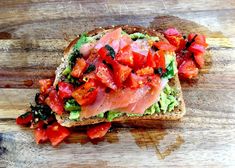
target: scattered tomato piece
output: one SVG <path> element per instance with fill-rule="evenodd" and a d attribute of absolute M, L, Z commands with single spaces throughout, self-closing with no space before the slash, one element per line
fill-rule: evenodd
<path fill-rule="evenodd" d="M 151 67 L 147 67 L 140 69 L 136 71 L 136 74 L 141 76 L 146 75 L 150 75 L 154 74 L 154 69 Z"/>
<path fill-rule="evenodd" d="M 133 52 L 134 66 L 135 71 L 136 70 L 142 68 L 145 63 L 145 56 L 139 53 L 133 51 L 132 54 Z"/>
<path fill-rule="evenodd" d="M 50 79 L 42 79 L 40 80 L 39 81 L 40 89 L 40 93 L 44 95 L 46 95 L 50 92 L 52 84 L 53 84 L 53 81 Z"/>
<path fill-rule="evenodd" d="M 155 61 L 156 65 L 156 68 L 162 68 L 162 69 L 164 72 L 166 68 L 165 65 L 165 55 L 163 50 L 160 50 L 156 52 L 154 56 Z"/>
<path fill-rule="evenodd" d="M 70 98 L 72 95 L 73 90 L 74 92 L 74 88 L 72 84 L 65 82 L 59 82 L 58 85 L 58 89 L 59 89 L 58 93 L 61 99 Z"/>
<path fill-rule="evenodd" d="M 70 134 L 69 130 L 65 127 L 62 126 L 56 122 L 54 123 L 53 124 L 48 126 L 46 130 L 46 132 L 47 136 L 50 141 L 53 147 L 54 146 L 55 146 L 62 142 L 65 138 L 69 136 Z"/>
<path fill-rule="evenodd" d="M 98 89 L 94 80 L 91 79 L 83 85 L 79 87 L 72 93 L 72 97 L 76 100 L 78 104 L 83 105 L 87 105 L 93 103 L 95 101 L 98 91 Z"/>
<path fill-rule="evenodd" d="M 111 122 L 107 122 L 107 123 L 98 124 L 98 125 L 92 127 L 87 130 L 87 134 L 90 139 L 100 138 L 104 137 L 106 133 L 107 133 L 111 126 Z"/>
<path fill-rule="evenodd" d="M 39 127 L 34 130 L 35 138 L 37 144 L 45 142 L 48 140 L 48 137 L 46 133 L 46 129 L 42 128 L 43 127 Z"/>
<path fill-rule="evenodd" d="M 23 114 L 18 117 L 17 116 L 16 123 L 19 125 L 26 125 L 30 124 L 33 118 L 32 113 L 31 112 L 27 112 Z"/>
<path fill-rule="evenodd" d="M 205 53 L 205 47 L 201 45 L 196 43 L 192 43 L 188 50 L 194 53 L 195 54 L 201 54 Z"/>
<path fill-rule="evenodd" d="M 111 71 L 108 67 L 108 66 L 102 63 L 101 62 L 98 66 L 96 74 L 97 78 L 106 86 L 114 90 L 118 89 L 117 88 L 116 84 L 114 82 L 113 75 Z"/>
<path fill-rule="evenodd" d="M 194 57 L 195 61 L 199 67 L 200 68 L 202 68 L 204 66 L 205 62 L 204 58 L 202 53 L 198 53 L 200 54 L 194 54 Z"/>
<path fill-rule="evenodd" d="M 172 45 L 167 42 L 161 41 L 157 42 L 154 42 L 154 44 L 152 44 L 160 50 L 169 51 L 175 51 L 176 49 L 176 47 Z"/>
<path fill-rule="evenodd" d="M 122 86 L 123 82 L 127 79 L 130 74 L 132 70 L 130 67 L 117 63 L 113 64 L 114 80 L 117 86 L 120 87 Z"/>
<path fill-rule="evenodd" d="M 197 69 L 196 65 L 192 59 L 188 59 L 190 60 L 184 60 L 182 64 L 179 67 L 178 72 L 181 77 L 190 79 L 197 76 L 198 74 L 198 67 Z"/>
<path fill-rule="evenodd" d="M 86 69 L 88 65 L 84 59 L 82 58 L 77 58 L 75 66 L 74 66 L 72 71 L 71 74 L 73 77 L 79 78 Z"/>
<path fill-rule="evenodd" d="M 117 61 L 125 65 L 127 65 L 131 67 L 133 67 L 134 63 L 133 55 L 132 53 L 132 49 L 130 45 L 128 45 L 126 46 L 120 50 L 116 57 Z"/>
<path fill-rule="evenodd" d="M 64 111 L 64 107 L 62 99 L 60 98 L 56 90 L 51 90 L 48 97 L 47 97 L 45 101 L 50 108 L 51 108 L 53 112 L 57 113 L 58 115 L 62 115 L 62 114 Z"/>

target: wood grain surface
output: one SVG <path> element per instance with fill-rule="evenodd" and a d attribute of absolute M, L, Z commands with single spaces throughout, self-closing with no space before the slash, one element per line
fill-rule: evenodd
<path fill-rule="evenodd" d="M 15 167 L 19 168 L 30 167 L 235 167 L 235 21 L 235 1 L 227 0 L 188 1 L 184 0 L 163 0 L 159 1 L 151 0 L 147 1 L 139 0 L 116 0 L 98 1 L 39 0 L 1 0 L 0 5 L 0 167 Z M 72 135 L 63 143 L 55 149 L 48 144 L 38 145 L 34 142 L 33 131 L 16 125 L 14 119 L 20 114 L 26 111 L 36 92 L 38 85 L 37 80 L 43 78 L 53 78 L 55 69 L 60 63 L 64 47 L 74 38 L 83 31 L 88 31 L 100 26 L 115 25 L 118 24 L 129 24 L 145 26 L 161 31 L 168 27 L 174 26 L 184 33 L 197 32 L 204 34 L 208 37 L 209 47 L 206 54 L 206 65 L 201 71 L 199 78 L 193 81 L 181 82 L 187 110 L 186 116 L 181 121 L 149 122 L 146 128 L 122 128 L 116 127 L 100 142 L 89 141 L 82 130 L 75 128 Z"/>

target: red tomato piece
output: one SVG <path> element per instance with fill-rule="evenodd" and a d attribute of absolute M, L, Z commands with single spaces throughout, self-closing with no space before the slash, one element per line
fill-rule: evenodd
<path fill-rule="evenodd" d="M 140 87 L 140 86 L 144 84 L 144 78 L 137 75 L 133 73 L 131 73 L 125 82 L 125 86 L 132 88 L 130 89 L 135 89 Z"/>
<path fill-rule="evenodd" d="M 132 54 L 133 52 L 134 65 L 134 69 L 137 69 L 135 70 L 142 68 L 145 63 L 145 56 L 139 53 L 133 51 Z"/>
<path fill-rule="evenodd" d="M 160 50 L 156 52 L 154 56 L 154 57 L 156 64 L 156 68 L 162 68 L 162 70 L 165 70 L 166 69 L 165 64 L 165 58 L 164 51 L 162 50 Z"/>
<path fill-rule="evenodd" d="M 187 60 L 191 58 L 192 57 L 192 53 L 190 52 L 182 53 L 184 52 L 178 52 L 180 53 L 176 53 L 176 55 L 177 67 L 178 67 L 182 64 L 184 60 Z"/>
<path fill-rule="evenodd" d="M 165 32 L 164 30 L 164 35 L 167 36 L 181 36 L 181 35 L 177 29 L 175 28 L 168 28 Z"/>
<path fill-rule="evenodd" d="M 34 132 L 35 138 L 37 144 L 42 143 L 47 141 L 48 139 L 46 132 L 46 129 L 41 128 L 43 127 L 40 127 L 36 128 Z"/>
<path fill-rule="evenodd" d="M 145 79 L 145 84 L 146 84 L 153 87 L 159 87 L 160 85 L 160 80 L 161 82 L 160 77 L 159 75 L 149 75 L 151 76 L 146 76 Z"/>
<path fill-rule="evenodd" d="M 108 66 L 102 63 L 101 62 L 98 66 L 97 70 L 96 75 L 99 80 L 102 83 L 106 86 L 114 90 L 118 89 L 117 88 L 116 84 L 114 82 L 113 75 L 109 68 L 108 67 Z"/>
<path fill-rule="evenodd" d="M 86 69 L 88 65 L 84 59 L 82 58 L 77 58 L 75 66 L 74 66 L 72 71 L 71 74 L 73 77 L 79 78 Z"/>
<path fill-rule="evenodd" d="M 107 63 L 112 64 L 114 62 L 114 58 L 110 55 L 110 51 L 106 48 L 108 47 L 103 46 L 105 47 L 100 48 L 100 50 L 98 52 L 99 56 L 100 54 L 101 60 L 105 60 Z"/>
<path fill-rule="evenodd" d="M 82 105 L 86 105 L 91 104 L 95 101 L 96 97 L 97 97 L 98 89 L 94 80 L 91 79 L 83 85 L 79 87 L 72 93 L 72 97 L 76 100 L 78 104 Z"/>
<path fill-rule="evenodd" d="M 53 147 L 54 146 L 55 146 L 62 142 L 65 138 L 69 136 L 70 134 L 69 130 L 65 127 L 62 126 L 56 122 L 54 123 L 53 124 L 48 126 L 46 130 L 46 132 L 47 136 L 50 141 Z"/>
<path fill-rule="evenodd" d="M 106 122 L 108 123 L 104 123 L 96 125 L 97 126 L 92 127 L 87 130 L 87 134 L 90 139 L 100 138 L 104 137 L 106 133 L 107 133 L 111 126 L 111 122 Z"/>
<path fill-rule="evenodd" d="M 132 70 L 130 67 L 124 65 L 118 64 L 120 63 L 116 63 L 111 65 L 113 66 L 114 80 L 115 82 L 118 87 L 121 87 L 123 82 L 127 79 L 130 74 Z"/>
<path fill-rule="evenodd" d="M 208 45 L 206 42 L 206 37 L 203 35 L 192 33 L 191 32 L 188 36 L 188 41 L 191 42 L 194 38 L 194 42 L 198 44 L 203 45 L 205 47 L 209 46 Z"/>
<path fill-rule="evenodd" d="M 146 75 L 150 75 L 154 74 L 154 69 L 151 67 L 147 67 L 140 69 L 136 71 L 136 74 L 142 76 Z"/>
<path fill-rule="evenodd" d="M 131 67 L 133 67 L 134 63 L 133 57 L 132 50 L 130 45 L 128 45 L 126 46 L 120 50 L 116 57 L 117 61 L 125 65 L 127 65 Z"/>
<path fill-rule="evenodd" d="M 30 124 L 33 118 L 32 113 L 33 112 L 27 112 L 23 114 L 18 117 L 17 116 L 16 123 L 19 125 L 26 125 Z"/>
<path fill-rule="evenodd" d="M 181 51 L 186 48 L 185 47 L 185 46 L 187 42 L 185 42 L 187 41 L 183 38 L 180 39 L 180 44 L 178 46 L 176 50 L 176 53 Z"/>
<path fill-rule="evenodd" d="M 202 68 L 204 65 L 205 61 L 203 55 L 204 54 L 194 54 L 194 57 L 195 61 L 199 67 L 200 68 Z"/>
<path fill-rule="evenodd" d="M 205 53 L 205 47 L 201 45 L 194 42 L 194 43 L 191 44 L 188 50 L 194 53 L 195 54 L 201 54 Z"/>
<path fill-rule="evenodd" d="M 183 62 L 179 67 L 178 72 L 181 77 L 190 79 L 197 76 L 198 74 L 198 67 L 197 69 L 195 62 L 191 59 L 190 59 L 183 61 Z"/>
<path fill-rule="evenodd" d="M 72 95 L 73 90 L 74 92 L 74 88 L 72 84 L 65 82 L 59 82 L 58 85 L 59 90 L 58 93 L 60 97 L 60 98 L 64 99 L 66 98 L 70 98 Z"/>
<path fill-rule="evenodd" d="M 175 51 L 176 49 L 176 47 L 168 43 L 163 41 L 158 41 L 160 42 L 154 42 L 154 44 L 152 44 L 160 50 L 169 51 Z"/>
<path fill-rule="evenodd" d="M 146 61 L 146 66 L 153 67 L 153 68 L 156 67 L 156 64 L 154 59 L 154 55 L 151 50 L 149 50 Z"/>
<path fill-rule="evenodd" d="M 170 44 L 171 44 L 176 47 L 178 47 L 180 44 L 182 37 L 172 36 L 166 36 L 166 37 Z"/>
<path fill-rule="evenodd" d="M 64 111 L 63 103 L 62 99 L 61 99 L 56 91 L 57 90 L 51 90 L 48 97 L 47 97 L 45 101 L 50 108 L 51 108 L 53 112 L 57 113 L 58 115 L 62 115 L 62 114 Z"/>
<path fill-rule="evenodd" d="M 46 95 L 50 92 L 53 82 L 51 79 L 42 79 L 40 80 L 39 81 L 40 89 L 40 93 L 44 95 Z"/>

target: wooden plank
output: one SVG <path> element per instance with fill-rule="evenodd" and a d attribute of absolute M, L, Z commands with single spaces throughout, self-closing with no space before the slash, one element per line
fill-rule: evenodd
<path fill-rule="evenodd" d="M 16 167 L 91 167 L 95 166 L 104 167 L 154 167 L 157 165 L 167 167 L 173 166 L 182 167 L 202 167 L 206 166 L 213 167 L 231 167 L 235 166 L 235 157 L 233 153 L 235 149 L 234 142 L 235 144 L 235 127 L 231 128 L 218 129 L 214 128 L 208 129 L 198 129 L 188 130 L 182 128 L 178 129 L 115 129 L 112 133 L 108 133 L 104 140 L 95 145 L 88 141 L 84 133 L 77 130 L 66 140 L 67 144 L 63 143 L 57 148 L 53 148 L 48 144 L 40 145 L 36 145 L 31 130 L 21 128 L 15 125 L 13 121 L 0 122 L 0 136 L 1 158 L 0 162 L 1 166 Z"/>

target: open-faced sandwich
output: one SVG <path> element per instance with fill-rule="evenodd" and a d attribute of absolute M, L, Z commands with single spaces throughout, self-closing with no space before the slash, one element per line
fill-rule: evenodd
<path fill-rule="evenodd" d="M 36 139 L 38 143 L 47 140 L 48 137 L 54 146 L 70 134 L 65 127 L 89 125 L 100 123 L 106 123 L 88 131 L 89 138 L 98 138 L 104 135 L 110 127 L 110 122 L 122 122 L 133 120 L 137 122 L 143 120 L 176 120 L 181 118 L 185 113 L 185 108 L 178 76 L 177 61 L 181 61 L 180 64 L 181 75 L 188 78 L 195 76 L 198 72 L 196 59 L 182 59 L 186 56 L 176 57 L 175 51 L 185 50 L 181 47 L 188 47 L 196 41 L 200 39 L 195 35 L 191 37 L 191 41 L 186 42 L 182 35 L 176 35 L 177 30 L 173 29 L 169 29 L 164 35 L 152 30 L 137 26 L 115 26 L 104 28 L 98 28 L 80 36 L 71 42 L 65 50 L 62 62 L 56 71 L 56 76 L 54 82 L 50 79 L 40 80 L 40 92 L 36 96 L 36 106 L 31 106 L 31 110 L 27 115 L 21 116 L 17 119 L 19 124 L 26 124 L 30 122 L 36 129 Z M 198 52 L 197 47 L 187 53 Z M 56 135 L 59 140 L 55 140 L 52 135 Z"/>

